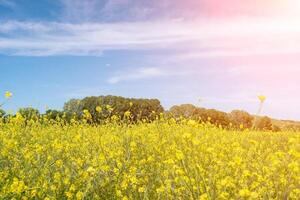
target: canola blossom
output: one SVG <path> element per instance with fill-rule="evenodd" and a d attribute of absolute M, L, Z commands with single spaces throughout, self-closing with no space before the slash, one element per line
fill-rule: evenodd
<path fill-rule="evenodd" d="M 263 95 L 259 95 L 258 98 L 261 103 L 265 102 L 266 98 L 267 97 Z"/>
<path fill-rule="evenodd" d="M 215 127 L 208 123 L 201 123 L 191 120 L 158 119 L 151 123 L 124 124 L 113 121 L 107 124 L 91 125 L 85 122 L 73 121 L 69 124 L 62 121 L 52 121 L 45 118 L 38 121 L 26 121 L 18 114 L 4 123 L 0 121 L 0 199 L 124 199 L 247 199 L 299 199 L 300 193 L 300 133 L 288 132 L 275 133 L 269 132 L 241 131 L 230 131 Z M 84 115 L 89 118 L 89 113 L 84 110 Z"/>
<path fill-rule="evenodd" d="M 100 106 L 98 106 L 95 108 L 96 112 L 101 113 L 102 111 L 102 107 Z"/>
<path fill-rule="evenodd" d="M 6 91 L 4 95 L 6 99 L 7 99 L 11 98 L 13 94 L 9 91 Z"/>

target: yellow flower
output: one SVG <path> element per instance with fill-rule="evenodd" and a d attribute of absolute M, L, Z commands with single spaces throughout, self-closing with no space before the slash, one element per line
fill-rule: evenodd
<path fill-rule="evenodd" d="M 85 119 L 89 120 L 92 119 L 92 114 L 91 116 L 90 112 L 86 109 L 83 110 L 83 115 Z"/>
<path fill-rule="evenodd" d="M 199 200 L 208 200 L 209 198 L 209 196 L 205 193 L 206 194 L 202 194 L 199 198 Z"/>
<path fill-rule="evenodd" d="M 4 97 L 8 99 L 11 98 L 13 94 L 9 91 L 6 91 L 4 96 L 6 96 Z"/>
<path fill-rule="evenodd" d="M 31 197 L 33 197 L 31 198 L 36 197 L 37 193 L 37 190 L 35 189 L 34 188 L 31 192 Z"/>
<path fill-rule="evenodd" d="M 122 197 L 122 192 L 120 190 L 116 190 L 116 196 L 118 197 Z"/>
<path fill-rule="evenodd" d="M 108 105 L 106 105 L 106 109 L 110 112 L 114 111 L 113 110 L 112 106 Z"/>
<path fill-rule="evenodd" d="M 21 179 L 21 181 L 17 178 L 13 178 L 13 182 L 11 186 L 11 191 L 15 193 L 20 194 L 27 188 L 25 184 Z"/>
<path fill-rule="evenodd" d="M 61 160 L 57 160 L 55 163 L 57 167 L 62 167 L 63 165 L 63 161 Z"/>
<path fill-rule="evenodd" d="M 92 175 L 93 174 L 97 171 L 92 167 L 88 167 L 87 172 Z"/>
<path fill-rule="evenodd" d="M 145 187 L 139 187 L 138 192 L 140 193 L 144 193 L 145 191 Z"/>
<path fill-rule="evenodd" d="M 76 199 L 79 200 L 83 199 L 84 194 L 82 194 L 84 193 L 80 191 L 76 193 Z"/>
<path fill-rule="evenodd" d="M 194 126 L 198 123 L 194 120 L 189 120 L 188 123 L 188 125 Z"/>
<path fill-rule="evenodd" d="M 242 124 L 240 124 L 240 129 L 244 129 L 244 125 Z"/>
<path fill-rule="evenodd" d="M 58 188 L 54 185 L 51 185 L 50 188 L 52 191 L 56 191 L 57 189 Z"/>
<path fill-rule="evenodd" d="M 121 183 L 121 189 L 123 190 L 127 189 L 128 185 L 127 181 L 125 180 L 124 179 Z"/>
<path fill-rule="evenodd" d="M 54 177 L 54 181 L 58 183 L 60 182 L 61 176 L 59 172 L 55 172 Z"/>
<path fill-rule="evenodd" d="M 64 193 L 66 194 L 64 195 L 66 195 L 70 200 L 73 196 L 72 192 L 68 191 Z"/>
<path fill-rule="evenodd" d="M 124 114 L 125 117 L 128 118 L 131 116 L 131 112 L 130 111 L 126 111 Z"/>
<path fill-rule="evenodd" d="M 258 98 L 260 101 L 261 102 L 263 103 L 266 99 L 266 96 L 262 95 L 259 95 Z"/>
<path fill-rule="evenodd" d="M 296 173 L 300 171 L 300 169 L 298 163 L 294 161 L 295 162 L 291 162 L 288 166 L 288 167 L 291 171 Z"/>
<path fill-rule="evenodd" d="M 114 121 L 118 121 L 119 119 L 120 118 L 116 115 L 112 115 L 114 116 L 111 116 L 111 120 Z"/>
<path fill-rule="evenodd" d="M 156 193 L 163 193 L 165 190 L 164 186 L 162 186 L 156 189 Z"/>
<path fill-rule="evenodd" d="M 248 197 L 252 194 L 251 193 L 248 189 L 243 189 L 239 191 L 239 195 L 242 197 Z"/>
<path fill-rule="evenodd" d="M 184 153 L 183 155 L 182 151 L 178 150 L 177 152 L 176 150 L 175 156 L 176 154 L 176 158 L 179 160 L 182 160 L 184 157 Z"/>
<path fill-rule="evenodd" d="M 75 191 L 76 189 L 75 185 L 73 184 L 72 184 L 69 189 L 71 191 Z"/>
<path fill-rule="evenodd" d="M 102 107 L 98 106 L 97 105 L 96 110 L 99 114 L 100 113 L 102 112 Z"/>

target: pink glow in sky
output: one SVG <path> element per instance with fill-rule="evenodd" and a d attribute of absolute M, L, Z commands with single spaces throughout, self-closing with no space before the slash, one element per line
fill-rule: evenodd
<path fill-rule="evenodd" d="M 213 17 L 213 18 L 220 17 L 224 18 L 230 17 L 251 16 L 249 17 L 257 16 L 261 17 L 270 16 L 277 17 L 299 16 L 299 12 L 300 4 L 298 0 L 223 0 L 225 1 L 219 0 L 188 0 L 179 2 L 177 6 L 183 7 L 187 7 L 193 11 L 199 10 L 199 15 Z"/>
<path fill-rule="evenodd" d="M 217 79 L 218 73 L 212 75 L 221 87 L 214 88 L 217 90 L 224 90 L 228 92 L 226 97 L 229 102 L 244 102 L 255 100 L 255 94 L 263 93 L 269 97 L 267 103 L 266 113 L 276 117 L 300 119 L 300 43 L 300 1 L 296 0 L 228 0 L 224 1 L 210 0 L 202 1 L 188 1 L 189 6 L 194 12 L 197 8 L 200 12 L 193 20 L 195 35 L 200 35 L 204 38 L 198 43 L 194 42 L 191 49 L 185 53 L 177 57 L 180 61 L 195 60 L 205 60 L 205 63 L 215 63 L 217 70 L 224 73 Z M 226 101 L 219 100 L 216 96 L 214 103 L 206 103 L 213 108 L 213 104 L 224 104 Z M 253 113 L 254 108 L 249 108 Z M 203 24 L 197 24 L 200 20 Z M 195 67 L 195 71 L 199 67 Z"/>

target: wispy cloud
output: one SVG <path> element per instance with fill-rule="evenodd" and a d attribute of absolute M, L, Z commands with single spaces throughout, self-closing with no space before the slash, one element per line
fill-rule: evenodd
<path fill-rule="evenodd" d="M 181 50 L 185 52 L 178 59 L 181 57 L 190 59 L 196 57 L 218 57 L 258 55 L 285 53 L 289 54 L 300 52 L 300 29 L 296 22 L 290 21 L 276 21 L 269 19 L 242 19 L 244 20 L 200 21 L 195 22 L 179 21 L 163 21 L 120 23 L 82 23 L 82 24 L 34 22 L 20 22 L 16 21 L 2 22 L 0 28 L 0 33 L 5 36 L 0 37 L 0 50 L 1 54 L 14 55 L 37 56 L 60 55 L 102 55 L 103 51 L 110 50 L 128 50 L 133 49 L 138 50 L 147 49 Z"/>
<path fill-rule="evenodd" d="M 110 84 L 114 84 L 125 81 L 133 81 L 137 80 L 153 78 L 156 77 L 167 76 L 168 74 L 167 72 L 162 70 L 162 68 L 148 67 L 150 68 L 139 68 L 132 70 L 124 71 L 108 79 L 108 81 Z"/>
<path fill-rule="evenodd" d="M 267 17 L 285 17 L 290 16 L 294 17 L 299 17 L 299 0 L 265 0 L 261 1 L 245 0 L 241 1 L 233 0 L 219 1 L 221 0 L 159 0 L 83 0 L 59 0 L 64 4 L 63 14 L 64 20 L 73 21 L 85 21 L 89 20 L 94 22 L 97 21 L 135 21 L 159 19 L 184 19 L 193 20 L 200 17 L 217 18 L 226 18 L 246 16 Z"/>
<path fill-rule="evenodd" d="M 83 22 L 84 21 L 95 21 L 92 19 L 95 19 L 101 12 L 102 7 L 105 5 L 105 1 L 91 0 L 83 0 L 85 1 L 79 0 L 60 0 L 63 6 L 63 10 L 62 17 L 67 21 L 77 22 L 79 21 Z"/>
<path fill-rule="evenodd" d="M 86 1 L 78 0 L 60 0 L 63 5 L 63 20 L 74 22 L 83 22 L 90 21 L 94 22 L 99 21 L 122 22 L 129 21 L 141 21 L 146 20 L 161 19 L 180 18 L 192 16 L 194 17 L 199 14 L 199 10 L 203 10 L 201 6 L 203 3 L 196 1 L 192 0 L 188 0 L 183 3 L 182 0 L 165 0 L 161 1 L 153 0 L 149 0 L 145 1 L 141 0 L 84 0 Z"/>

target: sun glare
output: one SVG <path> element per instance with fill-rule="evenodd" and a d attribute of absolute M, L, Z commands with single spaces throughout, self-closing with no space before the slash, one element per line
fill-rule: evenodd
<path fill-rule="evenodd" d="M 300 1 L 298 0 L 288 0 L 284 1 L 279 1 L 282 3 L 278 4 L 278 10 L 282 15 L 286 15 L 287 17 L 292 18 L 295 20 L 300 18 Z"/>

